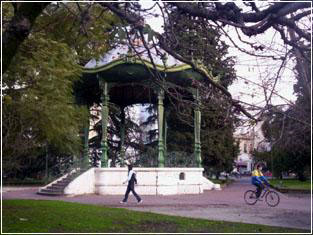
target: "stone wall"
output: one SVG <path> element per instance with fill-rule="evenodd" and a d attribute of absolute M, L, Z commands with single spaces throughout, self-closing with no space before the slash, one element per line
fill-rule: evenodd
<path fill-rule="evenodd" d="M 137 175 L 138 184 L 136 186 L 136 192 L 141 195 L 164 195 L 187 194 L 196 194 L 203 193 L 203 190 L 218 189 L 219 185 L 214 184 L 202 176 L 203 168 L 133 168 Z M 127 168 L 92 168 L 77 178 L 65 188 L 65 194 L 75 194 L 94 193 L 102 195 L 121 195 L 125 193 L 126 187 L 123 183 L 127 178 Z"/>

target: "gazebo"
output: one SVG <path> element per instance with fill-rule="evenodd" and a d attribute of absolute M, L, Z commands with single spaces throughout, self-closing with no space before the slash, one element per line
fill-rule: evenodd
<path fill-rule="evenodd" d="M 203 170 L 201 166 L 201 149 L 200 134 L 201 114 L 199 106 L 199 91 L 193 85 L 195 81 L 202 81 L 207 79 L 191 67 L 177 60 L 160 49 L 152 48 L 148 51 L 140 42 L 136 45 L 131 47 L 122 45 L 108 52 L 98 60 L 93 59 L 84 66 L 82 81 L 77 88 L 82 98 L 89 97 L 85 102 L 91 104 L 98 101 L 101 105 L 102 138 L 101 143 L 101 167 L 91 169 L 74 179 L 64 190 L 65 194 L 95 193 L 102 194 L 124 194 L 125 188 L 122 183 L 127 174 L 126 168 L 109 168 L 108 163 L 108 140 L 107 135 L 109 108 L 109 101 L 120 107 L 122 114 L 127 106 L 140 103 L 155 103 L 158 107 L 158 168 L 136 168 L 138 183 L 137 190 L 139 194 L 160 194 L 164 195 L 190 193 L 202 193 L 204 189 L 220 188 L 202 176 Z M 170 83 L 185 87 L 194 103 L 194 154 L 196 167 L 190 168 L 170 168 L 165 166 L 166 132 L 166 122 L 164 118 L 166 112 L 165 105 L 169 102 L 163 87 Z M 84 159 L 88 163 L 88 144 L 89 122 L 85 132 Z M 125 133 L 123 118 L 121 122 L 121 145 L 123 145 Z M 163 79 L 155 79 L 156 73 Z M 122 149 L 120 154 L 124 154 Z"/>

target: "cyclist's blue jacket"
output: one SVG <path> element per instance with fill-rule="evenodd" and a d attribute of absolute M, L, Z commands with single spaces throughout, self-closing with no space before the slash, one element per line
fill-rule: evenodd
<path fill-rule="evenodd" d="M 269 184 L 267 180 L 263 175 L 261 171 L 257 170 L 254 170 L 252 173 L 252 180 L 251 178 L 252 182 L 251 183 L 255 185 L 263 184 L 261 183 L 263 182 L 268 185 L 269 185 Z"/>

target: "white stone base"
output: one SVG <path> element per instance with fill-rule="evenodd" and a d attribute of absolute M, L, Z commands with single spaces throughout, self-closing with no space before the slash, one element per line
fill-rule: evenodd
<path fill-rule="evenodd" d="M 203 168 L 134 168 L 137 178 L 138 183 L 135 187 L 137 193 L 141 195 L 165 195 L 188 194 L 198 194 L 203 193 L 203 190 L 219 189 L 219 185 L 214 184 L 202 176 Z M 75 194 L 94 193 L 102 195 L 123 195 L 126 190 L 126 185 L 122 183 L 127 179 L 127 168 L 93 168 L 78 177 L 65 188 L 65 194 Z"/>
<path fill-rule="evenodd" d="M 72 181 L 64 190 L 64 194 L 71 195 L 71 194 L 78 195 L 83 194 L 94 193 L 95 191 L 95 173 L 94 169 L 96 168 L 92 168 L 90 169 L 79 176 Z"/>

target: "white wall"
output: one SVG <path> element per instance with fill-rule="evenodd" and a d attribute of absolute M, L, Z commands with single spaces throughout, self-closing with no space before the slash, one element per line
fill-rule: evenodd
<path fill-rule="evenodd" d="M 164 195 L 187 194 L 196 194 L 203 193 L 203 190 L 220 189 L 219 185 L 215 184 L 203 177 L 203 168 L 133 168 L 137 175 L 138 184 L 136 186 L 136 192 L 141 195 Z M 122 195 L 125 193 L 127 185 L 122 183 L 127 179 L 127 168 L 92 168 L 75 179 L 65 188 L 64 193 L 68 195 L 71 194 L 75 195 L 93 193 L 104 195 Z M 180 179 L 181 172 L 185 175 L 184 180 Z"/>
<path fill-rule="evenodd" d="M 138 185 L 136 185 L 136 193 L 143 195 L 163 195 L 186 194 L 197 194 L 202 193 L 204 189 L 210 189 L 219 188 L 219 186 L 214 184 L 208 180 L 205 181 L 202 173 L 204 168 L 134 168 L 137 174 Z M 95 192 L 98 194 L 102 194 L 117 195 L 124 194 L 127 186 L 121 183 L 127 179 L 127 168 L 97 168 L 95 171 Z M 185 179 L 180 181 L 179 177 L 180 173 L 185 173 Z"/>
<path fill-rule="evenodd" d="M 64 190 L 64 194 L 73 194 L 77 195 L 82 194 L 95 193 L 95 168 L 92 168 L 80 175 L 71 182 L 70 183 Z"/>

